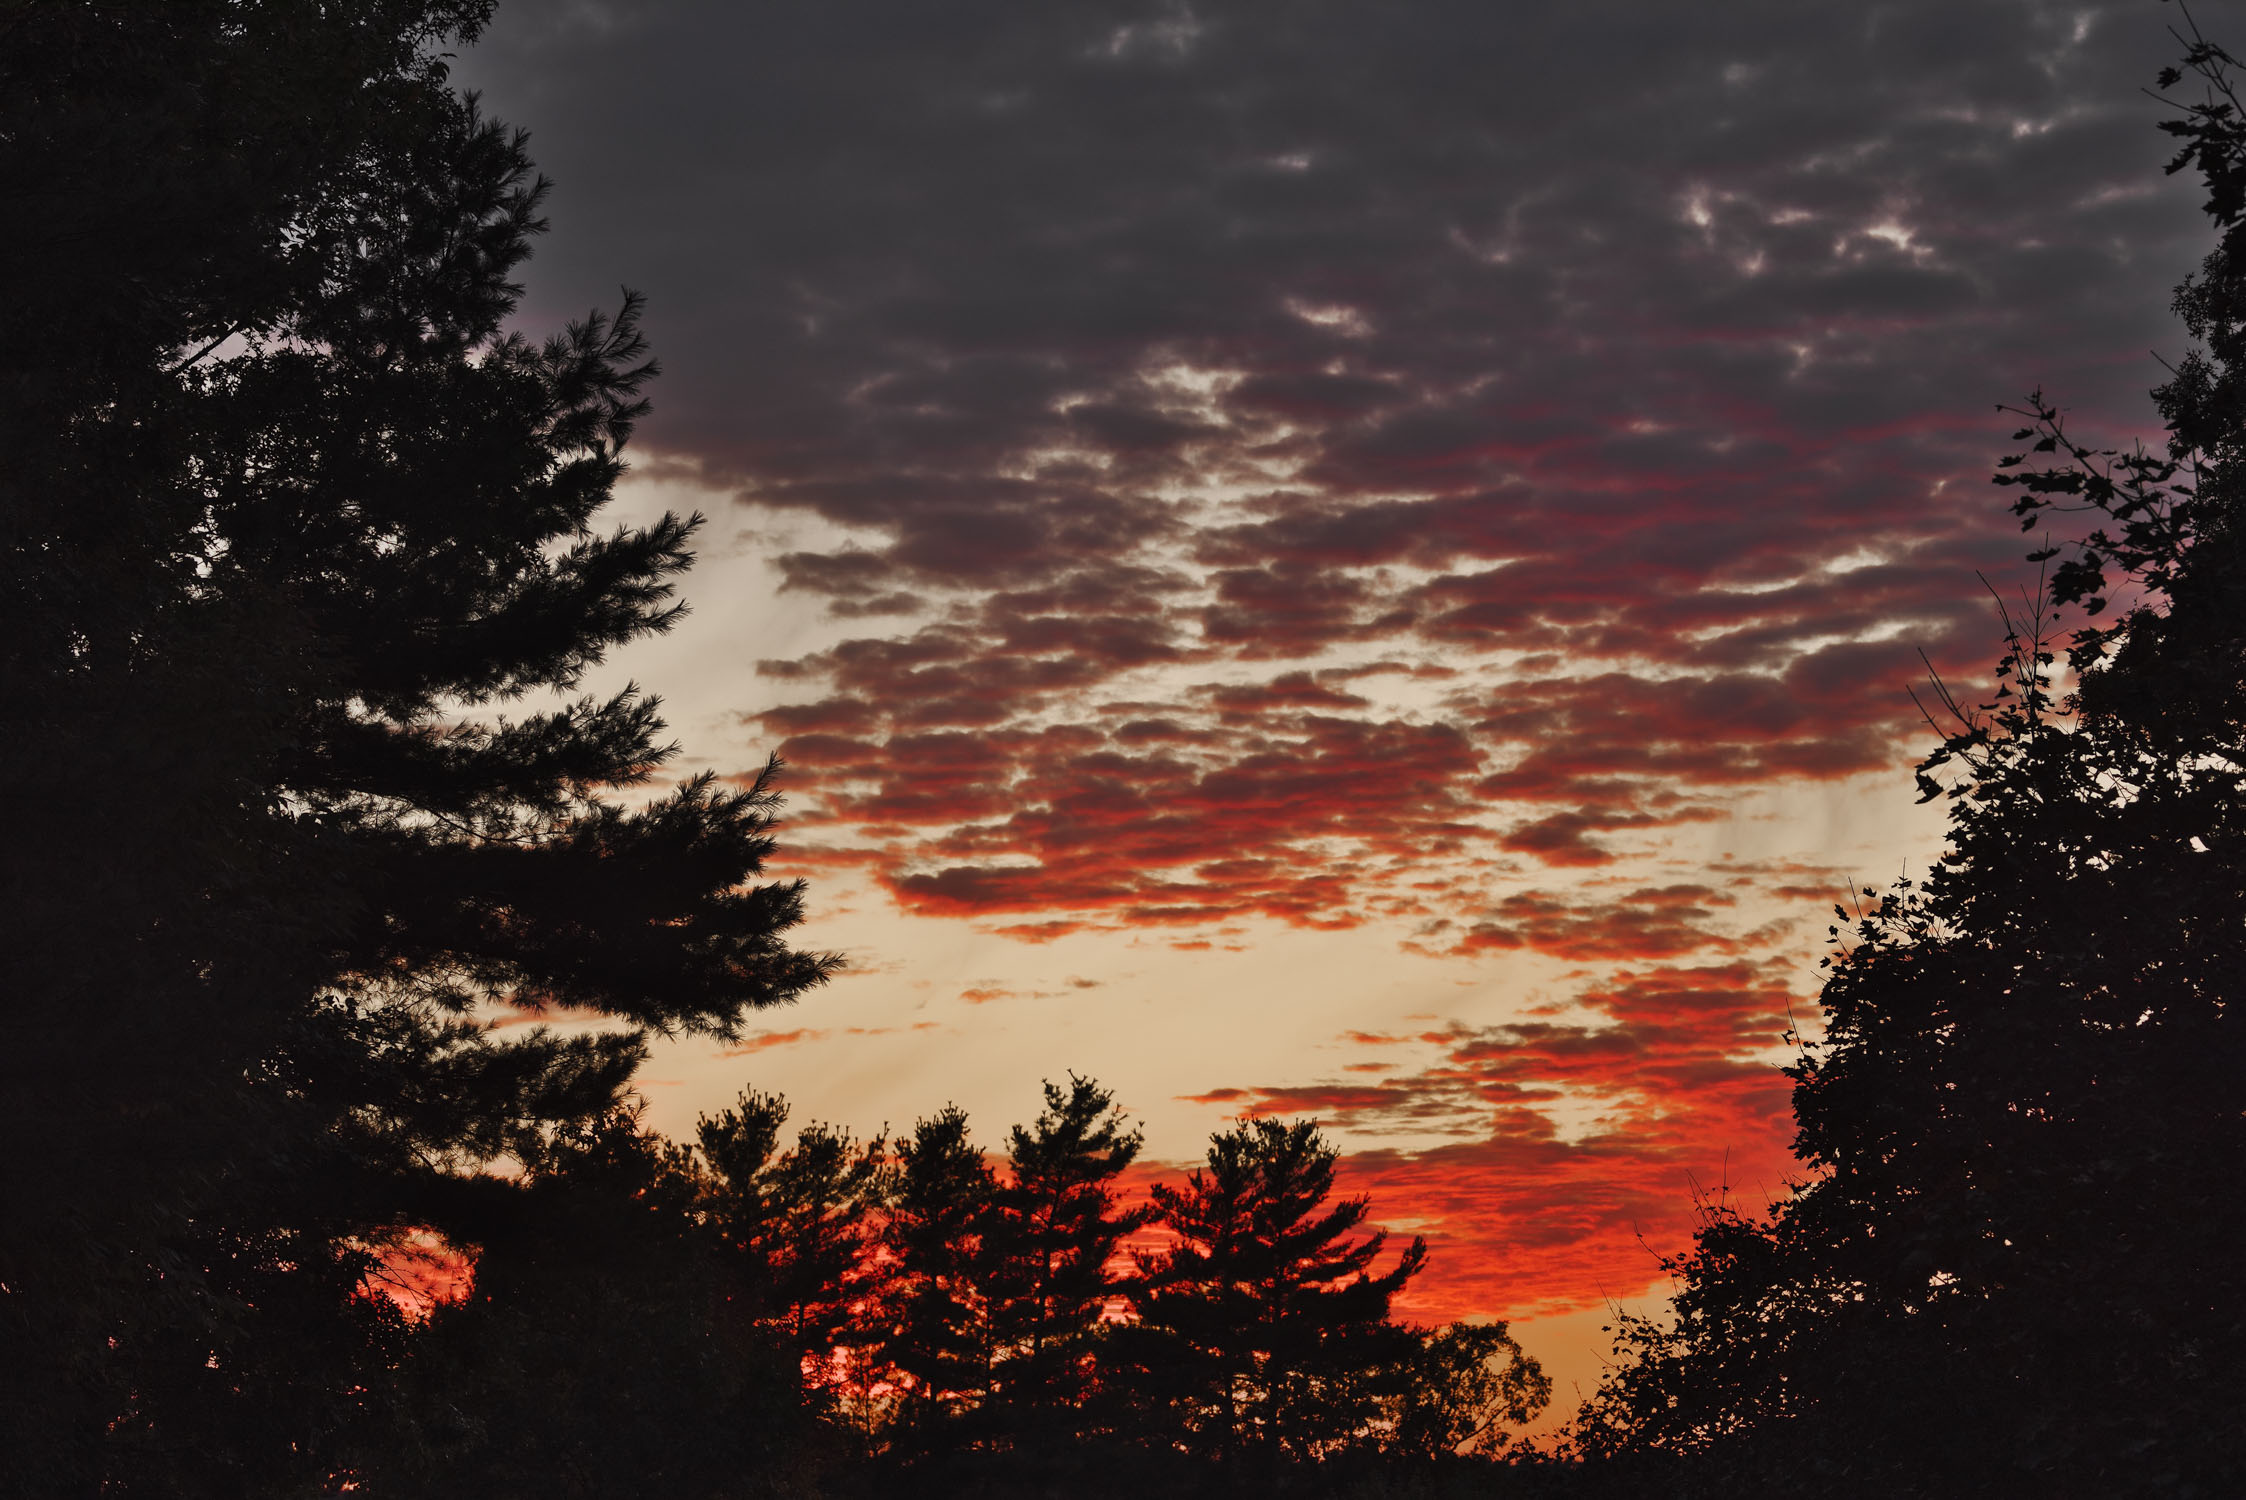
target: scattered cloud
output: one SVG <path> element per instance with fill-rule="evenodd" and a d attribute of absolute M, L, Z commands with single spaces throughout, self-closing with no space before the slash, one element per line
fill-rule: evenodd
<path fill-rule="evenodd" d="M 752 1055 L 768 1050 L 822 1040 L 830 1034 L 826 1030 L 798 1028 L 785 1031 L 764 1031 L 751 1034 L 739 1042 L 721 1049 L 716 1055 L 725 1059 Z"/>

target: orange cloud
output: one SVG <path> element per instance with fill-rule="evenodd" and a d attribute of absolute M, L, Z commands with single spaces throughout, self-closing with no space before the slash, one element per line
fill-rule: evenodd
<path fill-rule="evenodd" d="M 728 1058 L 745 1056 L 776 1048 L 824 1039 L 829 1033 L 824 1030 L 799 1028 L 786 1031 L 766 1031 L 754 1034 L 718 1052 L 718 1056 Z"/>

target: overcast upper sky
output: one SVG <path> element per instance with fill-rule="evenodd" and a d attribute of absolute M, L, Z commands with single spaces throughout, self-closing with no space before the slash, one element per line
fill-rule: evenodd
<path fill-rule="evenodd" d="M 747 1049 L 674 1048 L 650 1072 L 657 1121 L 674 1130 L 751 1082 L 869 1131 L 960 1100 L 992 1144 L 1070 1067 L 1115 1084 L 1167 1162 L 1245 1109 L 1318 1114 L 1344 1143 L 1377 1215 L 1435 1240 L 1424 1314 L 1556 1315 L 1642 1292 L 1688 1225 L 1695 1187 L 1775 1194 L 1789 1173 L 1783 1033 L 1811 1017 L 1830 904 L 1935 852 L 1939 821 L 1913 808 L 1908 766 L 1930 743 L 1906 690 L 1927 668 L 1974 681 L 1998 646 L 1979 572 L 2016 590 L 2025 545 L 1985 479 L 2013 424 L 1994 408 L 2042 385 L 2100 438 L 2156 437 L 2145 392 L 2181 345 L 2167 297 L 2208 245 L 2192 183 L 2166 178 L 2152 75 L 2177 54 L 2174 5 L 2013 0 L 1146 4 L 510 0 L 460 72 L 558 181 L 523 315 L 537 329 L 640 288 L 663 366 L 629 501 L 711 513 L 680 634 L 619 664 L 667 697 L 691 761 L 740 774 L 777 749 L 790 763 L 786 871 L 811 878 L 812 941 L 848 948 L 857 975 L 775 1017 Z M 2233 3 L 2197 9 L 2211 35 L 2240 35 Z"/>

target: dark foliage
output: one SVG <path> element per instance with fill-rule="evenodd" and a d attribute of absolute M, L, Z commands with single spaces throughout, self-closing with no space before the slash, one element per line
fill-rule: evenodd
<path fill-rule="evenodd" d="M 1369 1271 L 1385 1245 L 1384 1232 L 1354 1237 L 1369 1208 L 1363 1197 L 1330 1203 L 1337 1154 L 1312 1123 L 1260 1119 L 1212 1137 L 1206 1164 L 1179 1187 L 1158 1184 L 1153 1193 L 1157 1217 L 1176 1239 L 1169 1249 L 1144 1257 L 1129 1293 L 1137 1318 L 1121 1340 L 1145 1427 L 1193 1450 L 1221 1456 L 1269 1449 L 1294 1458 L 1311 1458 L 1361 1442 L 1377 1422 L 1413 1336 L 1387 1320 L 1391 1299 L 1425 1264 L 1425 1243 L 1415 1239 L 1387 1272 Z"/>
<path fill-rule="evenodd" d="M 871 1353 L 898 1386 L 890 1441 L 907 1454 L 939 1452 L 970 1444 L 992 1364 L 987 1292 L 983 1283 L 984 1239 L 998 1185 L 981 1151 L 971 1144 L 965 1112 L 948 1106 L 933 1118 L 921 1120 L 899 1147 L 899 1176 L 882 1235 L 889 1268 L 871 1310 L 877 1330 Z"/>
<path fill-rule="evenodd" d="M 2154 394 L 2171 436 L 2167 454 L 2089 450 L 2039 394 L 2022 412 L 2029 451 L 2000 466 L 2025 530 L 2086 511 L 2088 534 L 2033 556 L 2056 567 L 2009 625 L 1996 700 L 1973 712 L 1940 697 L 1955 726 L 1920 774 L 1925 794 L 1951 799 L 1950 848 L 1922 883 L 1906 881 L 1853 914 L 1823 993 L 1828 1036 L 1794 1071 L 1800 1153 L 1818 1172 L 1764 1223 L 1719 1206 L 1681 1262 L 1675 1325 L 1625 1324 L 1629 1362 L 1595 1402 L 1584 1440 L 1594 1452 L 1645 1448 L 1698 1457 L 1704 1473 L 1838 1494 L 2220 1495 L 2246 1474 L 2246 1299 L 2237 1251 L 2246 1226 L 2246 1020 L 2238 1008 L 2246 951 L 2246 414 L 2237 385 L 2246 339 L 2246 132 L 2227 54 L 2195 39 L 2184 65 L 2207 89 L 2169 129 L 2184 145 L 2170 170 L 2199 169 L 2221 241 L 2175 302 L 2197 346 Z M 2082 621 L 2066 654 L 2075 689 L 2062 692 L 2054 620 L 2070 610 Z"/>
<path fill-rule="evenodd" d="M 641 1053 L 637 1028 L 729 1032 L 745 1009 L 791 999 L 832 966 L 785 946 L 799 891 L 752 883 L 770 846 L 773 791 L 694 780 L 631 811 L 605 794 L 643 784 L 666 756 L 653 700 L 635 692 L 502 716 L 506 702 L 576 686 L 608 649 L 670 623 L 692 520 L 596 531 L 653 366 L 636 331 L 636 301 L 535 346 L 503 331 L 544 192 L 515 134 L 448 89 L 438 46 L 481 25 L 480 3 L 185 0 L 166 5 L 0 7 L 0 263 L 12 292 L 0 315 L 0 692 L 11 706 L 9 831 L 0 882 L 10 1040 L 0 1077 L 10 1143 L 0 1255 L 0 1437 L 9 1481 L 28 1493 L 251 1494 L 317 1484 L 387 1427 L 381 1387 L 406 1331 L 384 1305 L 355 1295 L 385 1241 L 452 1210 L 451 1178 L 610 1112 Z M 489 1003 L 582 1007 L 618 1021 L 607 1035 L 493 1034 L 471 1012 Z"/>
<path fill-rule="evenodd" d="M 479 1244 L 473 1294 L 458 1307 L 440 1309 L 414 1341 L 396 1397 L 403 1417 L 350 1476 L 362 1491 L 380 1495 L 536 1500 L 645 1494 L 756 1497 L 814 1493 L 822 1470 L 840 1455 L 821 1449 L 819 1428 L 803 1411 L 794 1354 L 741 1296 L 721 1239 L 702 1234 L 691 1210 L 692 1181 L 668 1170 L 660 1141 L 641 1132 L 629 1112 L 617 1111 L 549 1141 L 522 1182 L 463 1182 L 456 1220 Z"/>
<path fill-rule="evenodd" d="M 699 1122 L 697 1152 L 673 1152 L 670 1169 L 687 1180 L 696 1217 L 722 1243 L 729 1265 L 731 1295 L 789 1351 L 829 1416 L 846 1416 L 863 1406 L 867 1332 L 860 1306 L 879 1289 L 875 1256 L 878 1212 L 890 1199 L 896 1174 L 884 1137 L 858 1144 L 847 1132 L 817 1122 L 802 1128 L 789 1151 L 776 1149 L 789 1108 L 780 1097 L 746 1092 L 735 1107 Z"/>
<path fill-rule="evenodd" d="M 993 1170 L 955 1107 L 923 1120 L 893 1148 L 815 1124 L 778 1152 L 785 1101 L 755 1092 L 700 1125 L 694 1148 L 665 1148 L 658 1176 L 635 1178 L 638 1204 L 671 1216 L 679 1239 L 705 1245 L 733 1322 L 790 1360 L 801 1378 L 791 1462 L 847 1451 L 853 1462 L 824 1468 L 827 1485 L 887 1483 L 919 1493 L 1026 1493 L 1053 1486 L 1109 1494 L 1126 1474 L 1146 1475 L 1183 1494 L 1224 1481 L 1322 1494 L 1346 1472 L 1352 1486 L 1449 1482 L 1500 1451 L 1548 1402 L 1550 1383 L 1499 1323 L 1423 1330 L 1390 1321 L 1389 1300 L 1425 1260 L 1419 1244 L 1377 1274 L 1383 1236 L 1358 1233 L 1369 1208 L 1362 1198 L 1330 1203 L 1335 1154 L 1309 1122 L 1252 1122 L 1213 1138 L 1209 1167 L 1181 1187 L 1156 1186 L 1153 1205 L 1125 1206 L 1119 1184 L 1140 1139 L 1096 1081 L 1073 1075 L 1065 1088 L 1048 1082 L 1039 1119 L 1011 1131 L 1004 1170 Z M 1126 1250 L 1126 1240 L 1158 1219 L 1173 1232 L 1169 1251 Z M 1206 1209 L 1221 1198 L 1228 1228 L 1211 1237 Z"/>
<path fill-rule="evenodd" d="M 999 1443 L 1013 1448 L 1082 1430 L 1098 1392 L 1098 1356 L 1108 1312 L 1122 1285 L 1114 1267 L 1125 1240 L 1147 1221 L 1149 1210 L 1118 1205 L 1118 1179 L 1137 1157 L 1142 1138 L 1113 1107 L 1112 1095 L 1089 1079 L 1072 1075 L 1068 1089 L 1044 1084 L 1045 1109 L 1032 1126 L 1011 1130 L 1007 1179 L 996 1194 L 983 1243 L 993 1355 L 990 1428 Z"/>

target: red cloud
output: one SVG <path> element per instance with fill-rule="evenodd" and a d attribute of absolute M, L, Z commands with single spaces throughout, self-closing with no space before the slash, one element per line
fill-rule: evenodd
<path fill-rule="evenodd" d="M 1735 951 L 1741 942 L 1715 926 L 1716 908 L 1735 906 L 1737 897 L 1701 884 L 1641 888 L 1613 901 L 1574 901 L 1536 889 L 1503 897 L 1483 917 L 1448 939 L 1447 951 L 1461 955 L 1493 950 L 1532 949 L 1575 961 L 1626 961 L 1669 958 L 1702 950 Z"/>
<path fill-rule="evenodd" d="M 1451 697 L 1455 713 L 1429 721 L 1386 716 L 1336 674 L 1284 671 L 1258 683 L 1211 685 L 1168 703 L 1125 702 L 1054 722 L 1036 716 L 1062 685 L 1101 681 L 1099 664 L 1083 657 L 968 660 L 948 626 L 880 649 L 862 641 L 829 654 L 829 668 L 865 692 L 767 712 L 770 727 L 804 726 L 778 746 L 791 768 L 799 828 L 832 828 L 826 859 L 851 847 L 908 910 L 943 916 L 1043 915 L 1042 922 L 1191 924 L 1256 914 L 1306 926 L 1346 926 L 1381 916 L 1439 917 L 1463 928 L 1451 951 L 1524 946 L 1577 951 L 1486 907 L 1489 860 L 1514 853 L 1553 867 L 1604 867 L 1621 852 L 1610 837 L 1720 818 L 1737 790 L 1781 778 L 1835 778 L 1895 764 L 1913 711 L 1903 696 L 1817 701 L 1785 676 L 1740 672 L 1653 678 L 1624 673 L 1521 677 L 1498 691 Z M 1682 952 L 1699 941 L 1675 921 L 1651 922 L 1612 951 L 1643 956 Z M 1804 674 L 1840 669 L 1833 647 L 1805 658 Z M 1498 813 L 1499 803 L 1541 803 L 1548 810 L 1518 821 Z M 1846 668 L 1859 679 L 1896 664 L 1878 653 Z M 1016 923 L 1024 937 L 1067 929 Z"/>
<path fill-rule="evenodd" d="M 852 422 L 915 436 L 901 449 L 840 448 L 761 495 L 889 540 L 782 557 L 787 582 L 860 612 L 931 597 L 919 615 L 762 670 L 805 696 L 759 716 L 794 769 L 799 822 L 830 848 L 857 847 L 893 899 L 921 915 L 1012 920 L 999 930 L 1033 941 L 1092 926 L 1194 926 L 1254 915 L 1314 928 L 1409 918 L 1426 950 L 1464 954 L 1510 948 L 1629 959 L 1731 951 L 1722 926 L 1654 908 L 1541 919 L 1517 906 L 1521 868 L 1610 869 L 1679 824 L 1724 818 L 1754 788 L 1898 770 L 1925 738 L 1904 690 L 1930 657 L 1954 679 L 1971 676 L 1987 634 L 1970 575 L 2014 550 L 2000 523 L 1939 498 L 1942 485 L 1982 464 L 1983 426 L 1896 394 L 1816 405 L 1758 363 L 1841 339 L 1902 348 L 1916 322 L 1790 307 L 1748 327 L 1684 318 L 1665 304 L 1638 304 L 1626 334 L 1661 360 L 1711 373 L 1627 402 L 1587 376 L 1574 335 L 1518 309 L 1550 342 L 1505 350 L 1433 322 L 1362 369 L 1336 363 L 1334 333 L 1294 315 L 1179 345 L 1027 351 L 998 385 L 1043 396 L 949 426 L 968 363 L 886 368 L 851 390 Z M 1370 290 L 1349 295 L 1373 329 L 1390 326 Z M 1379 283 L 1400 307 L 1420 294 L 1409 278 Z"/>
<path fill-rule="evenodd" d="M 1333 688 L 1305 671 L 1283 673 L 1265 683 L 1248 686 L 1213 686 L 1203 690 L 1211 702 L 1227 717 L 1253 719 L 1274 711 L 1292 708 L 1314 708 L 1331 711 L 1369 707 L 1368 699 Z"/>
<path fill-rule="evenodd" d="M 1751 1198 L 1777 1194 L 1799 1169 L 1789 1155 L 1788 1083 L 1768 1058 L 1787 1030 L 1791 991 L 1754 964 L 1632 969 L 1575 997 L 1588 1020 L 1445 1028 L 1421 1039 L 1440 1055 L 1415 1071 L 1375 1083 L 1213 1089 L 1191 1098 L 1247 1114 L 1311 1115 L 1355 1136 L 1400 1132 L 1454 1136 L 1453 1142 L 1420 1149 L 1355 1148 L 1343 1159 L 1347 1189 L 1371 1195 L 1375 1216 L 1429 1237 L 1437 1253 L 1410 1311 L 1420 1317 L 1554 1312 L 1644 1291 L 1659 1275 L 1654 1254 L 1681 1246 L 1693 1223 L 1694 1197 L 1729 1183 Z M 1563 1132 L 1552 1106 L 1564 1100 L 1586 1124 Z M 1367 1044 L 1389 1046 L 1397 1039 L 1368 1035 Z"/>

